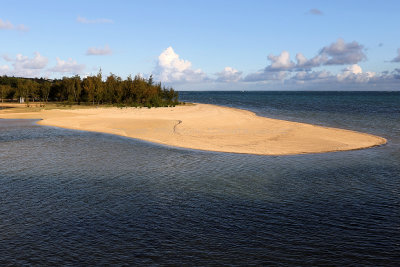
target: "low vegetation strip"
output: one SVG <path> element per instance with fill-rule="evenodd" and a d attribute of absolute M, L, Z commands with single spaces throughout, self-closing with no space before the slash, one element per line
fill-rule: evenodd
<path fill-rule="evenodd" d="M 162 86 L 161 82 L 155 83 L 152 76 L 147 79 L 137 75 L 133 79 L 130 75 L 125 79 L 115 75 L 111 74 L 103 79 L 101 71 L 96 75 L 92 76 L 88 76 L 82 79 L 80 76 L 64 77 L 61 79 L 27 78 L 0 76 L 0 90 L 1 102 L 8 101 L 23 102 L 28 105 L 33 102 L 37 102 L 48 103 L 49 101 L 54 102 L 70 104 L 83 104 L 100 105 L 109 104 L 117 106 L 126 106 L 141 107 L 139 106 L 152 107 L 174 106 L 178 103 L 178 94 L 173 88 Z"/>

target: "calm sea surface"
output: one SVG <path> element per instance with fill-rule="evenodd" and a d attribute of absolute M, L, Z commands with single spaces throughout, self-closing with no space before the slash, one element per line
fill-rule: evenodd
<path fill-rule="evenodd" d="M 387 145 L 364 150 L 293 156 L 261 156 L 208 152 L 174 148 L 111 135 L 61 129 L 36 125 L 34 120 L 0 120 L 0 266 L 23 265 L 83 265 L 283 265 L 318 265 L 341 266 L 345 265 L 400 266 L 400 93 L 352 92 L 180 92 L 181 100 L 230 106 L 251 110 L 260 115 L 361 131 L 382 136 L 388 139 Z"/>

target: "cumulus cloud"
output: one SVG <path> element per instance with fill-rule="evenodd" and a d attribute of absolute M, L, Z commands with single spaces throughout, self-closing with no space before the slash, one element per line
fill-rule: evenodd
<path fill-rule="evenodd" d="M 205 73 L 199 69 L 192 69 L 192 65 L 191 62 L 180 58 L 178 54 L 176 54 L 172 47 L 168 47 L 159 55 L 157 65 L 154 71 L 155 76 L 160 80 L 164 82 L 192 82 L 205 81 L 206 77 Z"/>
<path fill-rule="evenodd" d="M 78 64 L 74 59 L 73 61 L 70 57 L 67 61 L 61 59 L 57 57 L 56 59 L 57 61 L 57 65 L 52 68 L 49 69 L 49 71 L 53 72 L 66 73 L 70 73 L 74 75 L 79 74 L 83 74 L 85 67 L 85 65 L 83 64 Z"/>
<path fill-rule="evenodd" d="M 105 45 L 104 48 L 98 47 L 100 48 L 95 47 L 91 47 L 87 50 L 86 55 L 108 55 L 112 54 L 112 51 L 108 45 Z"/>
<path fill-rule="evenodd" d="M 301 53 L 297 53 L 296 55 L 297 65 L 301 66 L 307 63 L 307 58 Z"/>
<path fill-rule="evenodd" d="M 245 82 L 249 82 L 272 81 L 281 81 L 285 79 L 288 75 L 288 71 L 292 71 L 296 66 L 294 62 L 290 60 L 290 55 L 288 51 L 283 51 L 278 55 L 276 56 L 272 54 L 268 55 L 268 59 L 272 63 L 263 70 L 253 73 L 248 74 L 244 79 Z M 298 60 L 302 61 L 303 59 L 301 54 Z"/>
<path fill-rule="evenodd" d="M 271 54 L 267 56 L 269 61 L 270 59 L 271 64 L 264 68 L 264 70 L 253 73 L 248 74 L 244 79 L 244 81 L 249 82 L 268 81 L 268 80 L 272 81 L 283 80 L 289 76 L 289 72 L 293 71 L 297 69 L 303 69 L 313 67 L 315 67 L 310 65 L 313 61 L 307 59 L 303 54 L 299 53 L 296 56 L 297 64 L 293 62 L 290 58 L 290 53 L 287 51 L 283 51 L 277 56 Z"/>
<path fill-rule="evenodd" d="M 368 82 L 371 78 L 375 77 L 376 73 L 372 72 L 367 72 L 363 73 L 362 69 L 359 65 L 355 64 L 350 66 L 349 66 L 342 70 L 342 72 L 337 75 L 338 82 L 339 81 L 347 81 L 364 82 Z"/>
<path fill-rule="evenodd" d="M 10 68 L 10 66 L 6 65 L 1 66 L 0 70 L 2 73 L 2 75 L 10 75 L 24 77 L 35 77 L 39 76 L 41 72 L 46 66 L 49 60 L 38 52 L 34 52 L 35 56 L 32 58 L 30 58 L 21 54 L 17 54 L 15 58 L 11 58 L 6 55 L 3 55 L 3 59 L 7 61 L 12 63 L 13 68 Z"/>
<path fill-rule="evenodd" d="M 236 82 L 240 80 L 241 78 L 242 72 L 235 69 L 231 67 L 225 67 L 223 70 L 223 71 L 216 73 L 217 78 L 216 81 L 221 82 Z"/>
<path fill-rule="evenodd" d="M 266 68 L 267 72 L 268 70 L 275 71 L 279 71 L 292 69 L 295 65 L 293 61 L 290 60 L 290 56 L 289 52 L 285 51 L 282 51 L 280 55 L 276 56 L 271 54 L 267 56 L 269 57 L 268 58 L 271 62 L 271 64 Z"/>
<path fill-rule="evenodd" d="M 296 53 L 296 59 L 297 63 L 294 63 L 290 58 L 290 53 L 287 51 L 282 51 L 281 54 L 276 56 L 271 54 L 267 58 L 272 62 L 261 72 L 253 73 L 248 75 L 244 80 L 251 81 L 258 81 L 264 79 L 271 79 L 273 80 L 280 79 L 286 75 L 281 73 L 277 75 L 268 74 L 268 72 L 272 72 L 276 71 L 280 72 L 285 71 L 309 71 L 317 67 L 329 65 L 341 65 L 356 64 L 366 58 L 364 51 L 364 47 L 355 41 L 347 44 L 343 39 L 339 38 L 336 42 L 322 48 L 317 55 L 309 59 L 308 59 L 301 53 Z"/>
<path fill-rule="evenodd" d="M 78 23 L 87 24 L 104 24 L 113 23 L 113 20 L 104 18 L 94 19 L 88 19 L 84 17 L 78 16 L 76 20 Z"/>
<path fill-rule="evenodd" d="M 330 45 L 325 47 L 320 50 L 320 55 L 326 55 L 328 59 L 323 65 L 336 65 L 351 64 L 355 64 L 367 58 L 363 51 L 364 47 L 358 43 L 359 42 L 354 41 L 350 43 L 346 43 L 343 39 L 339 38 L 338 40 Z"/>
<path fill-rule="evenodd" d="M 17 54 L 14 65 L 16 69 L 42 69 L 47 65 L 48 61 L 48 59 L 40 54 L 39 52 L 35 52 L 35 56 L 32 58 L 30 58 L 21 54 Z"/>
<path fill-rule="evenodd" d="M 320 54 L 308 60 L 302 53 L 297 53 L 296 56 L 297 63 L 294 67 L 293 69 L 301 70 L 308 69 L 321 66 L 325 61 L 326 63 L 328 59 L 326 55 L 322 54 Z"/>
<path fill-rule="evenodd" d="M 323 12 L 321 10 L 314 8 L 310 9 L 308 12 L 308 14 L 315 15 L 323 15 Z"/>
<path fill-rule="evenodd" d="M 346 43 L 343 39 L 339 38 L 336 42 L 322 48 L 318 54 L 312 58 L 308 60 L 300 53 L 296 54 L 297 64 L 295 68 L 299 69 L 306 68 L 304 69 L 318 67 L 324 65 L 340 65 L 355 64 L 367 58 L 364 52 L 364 47 L 355 41 L 350 43 Z"/>
<path fill-rule="evenodd" d="M 13 24 L 9 21 L 3 21 L 1 18 L 0 21 L 0 31 L 1 29 L 6 30 L 12 30 L 23 31 L 27 31 L 29 30 L 26 26 L 22 24 L 16 25 Z"/>
<path fill-rule="evenodd" d="M 338 65 L 355 64 L 367 58 L 364 52 L 364 47 L 355 41 L 350 43 L 346 43 L 343 39 L 339 38 L 336 42 L 322 48 L 318 54 L 309 60 L 306 59 L 303 55 L 299 53 L 301 60 L 298 60 L 297 68 L 310 68 L 317 67 L 323 65 Z"/>
<path fill-rule="evenodd" d="M 397 53 L 398 53 L 397 57 L 396 57 L 392 60 L 390 61 L 393 62 L 400 62 L 400 48 L 398 48 Z"/>

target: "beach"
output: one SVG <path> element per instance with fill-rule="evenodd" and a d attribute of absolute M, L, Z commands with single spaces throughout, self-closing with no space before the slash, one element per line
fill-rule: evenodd
<path fill-rule="evenodd" d="M 52 109 L 28 108 L 16 105 L 12 108 L 0 110 L 0 119 L 39 119 L 38 124 L 63 128 L 112 134 L 133 138 L 170 146 L 193 149 L 220 152 L 239 153 L 263 155 L 287 155 L 341 151 L 361 149 L 386 144 L 386 139 L 381 137 L 355 131 L 325 127 L 309 124 L 261 117 L 252 112 L 239 109 L 207 104 L 187 104 L 174 107 L 150 108 L 85 107 L 77 109 Z"/>

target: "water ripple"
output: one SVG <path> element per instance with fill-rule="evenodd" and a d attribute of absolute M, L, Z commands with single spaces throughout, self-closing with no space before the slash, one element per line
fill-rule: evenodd
<path fill-rule="evenodd" d="M 385 131 L 391 141 L 387 146 L 365 150 L 311 155 L 274 157 L 217 153 L 172 148 L 105 134 L 90 133 L 38 126 L 31 120 L 0 120 L 0 265 L 228 265 L 341 265 L 398 266 L 400 262 L 397 257 L 400 253 L 400 237 L 398 233 L 400 226 L 400 196 L 399 133 L 391 130 L 392 117 L 384 119 L 381 111 L 373 113 L 381 119 L 374 128 L 361 118 L 352 123 L 359 128 L 368 127 L 377 132 Z M 316 112 L 321 118 L 327 115 L 323 112 Z"/>

